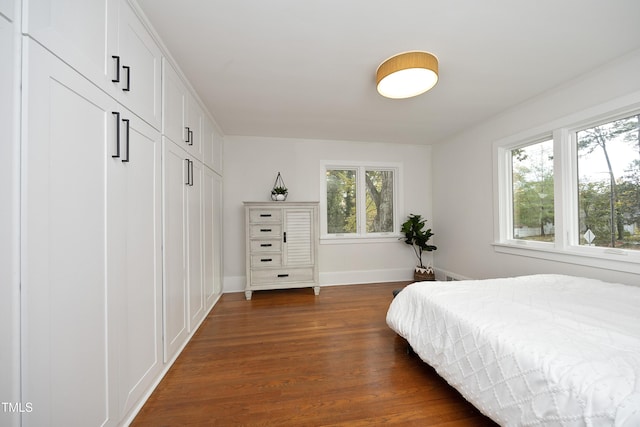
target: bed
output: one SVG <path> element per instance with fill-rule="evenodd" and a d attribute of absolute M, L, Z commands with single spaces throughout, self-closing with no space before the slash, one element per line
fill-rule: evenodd
<path fill-rule="evenodd" d="M 387 324 L 398 334 L 407 340 L 414 352 L 483 413 L 503 426 L 640 426 L 640 287 L 609 283 L 597 280 L 560 275 L 533 275 L 512 278 L 450 282 L 418 282 L 405 287 L 393 300 L 387 312 Z"/>

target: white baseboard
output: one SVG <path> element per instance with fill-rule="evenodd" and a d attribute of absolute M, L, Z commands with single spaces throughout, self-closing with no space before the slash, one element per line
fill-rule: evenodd
<path fill-rule="evenodd" d="M 384 270 L 349 271 L 339 272 L 330 272 L 320 273 L 320 286 L 326 286 L 347 285 L 369 283 L 377 283 L 401 281 L 408 281 L 413 279 L 413 270 L 409 269 L 386 269 Z M 227 276 L 224 279 L 223 293 L 244 292 L 246 281 L 245 276 Z"/>
<path fill-rule="evenodd" d="M 223 293 L 227 293 L 244 292 L 246 283 L 246 276 L 225 276 L 223 279 Z"/>
<path fill-rule="evenodd" d="M 472 280 L 471 278 L 446 270 L 436 268 L 435 271 L 437 280 L 446 281 L 468 280 Z"/>
<path fill-rule="evenodd" d="M 320 280 L 321 286 L 345 285 L 369 283 L 377 283 L 401 281 L 408 281 L 413 279 L 413 269 L 385 269 L 383 270 L 349 271 L 337 272 L 330 272 L 320 273 Z"/>

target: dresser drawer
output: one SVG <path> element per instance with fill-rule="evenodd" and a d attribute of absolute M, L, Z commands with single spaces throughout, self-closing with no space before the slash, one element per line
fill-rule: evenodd
<path fill-rule="evenodd" d="M 251 265 L 253 268 L 268 267 L 278 267 L 282 265 L 281 255 L 277 253 L 271 254 L 266 253 L 258 255 L 251 255 Z"/>
<path fill-rule="evenodd" d="M 253 253 L 281 252 L 282 244 L 281 240 L 252 240 L 250 243 L 250 252 Z"/>
<path fill-rule="evenodd" d="M 250 223 L 258 223 L 275 222 L 280 223 L 282 219 L 282 209 L 256 208 L 252 208 L 249 213 Z"/>
<path fill-rule="evenodd" d="M 279 238 L 282 234 L 282 228 L 280 224 L 254 224 L 250 226 L 250 238 Z"/>
<path fill-rule="evenodd" d="M 252 271 L 252 285 L 294 282 L 314 282 L 313 268 L 297 268 L 295 269 L 279 269 L 257 270 Z"/>

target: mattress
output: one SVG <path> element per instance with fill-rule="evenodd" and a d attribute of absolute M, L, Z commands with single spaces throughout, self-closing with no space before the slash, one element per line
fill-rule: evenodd
<path fill-rule="evenodd" d="M 640 426 L 640 287 L 616 284 L 590 279 L 559 275 L 535 275 L 512 278 L 453 282 L 418 282 L 405 287 L 390 304 L 386 319 L 389 326 L 408 341 L 416 353 L 483 413 L 503 426 Z"/>

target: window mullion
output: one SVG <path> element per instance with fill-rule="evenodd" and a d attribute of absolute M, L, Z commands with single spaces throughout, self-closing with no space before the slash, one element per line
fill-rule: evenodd
<path fill-rule="evenodd" d="M 555 244 L 557 249 L 565 249 L 572 244 L 574 239 L 572 235 L 574 228 L 576 215 L 577 198 L 575 172 L 575 144 L 571 140 L 570 135 L 567 129 L 558 129 L 553 131 L 554 149 L 554 171 L 556 178 L 554 182 L 555 200 L 556 236 Z"/>
<path fill-rule="evenodd" d="M 363 236 L 366 235 L 366 196 L 365 173 L 366 167 L 358 167 L 357 172 L 357 184 L 356 182 L 357 194 L 356 200 L 357 206 L 357 230 L 358 234 Z"/>

